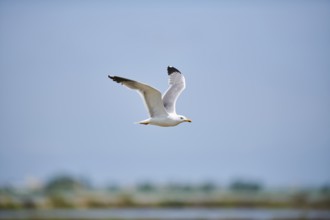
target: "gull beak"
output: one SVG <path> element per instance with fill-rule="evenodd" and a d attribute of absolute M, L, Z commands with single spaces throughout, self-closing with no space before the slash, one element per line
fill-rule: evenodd
<path fill-rule="evenodd" d="M 183 121 L 191 123 L 193 121 L 191 119 L 187 119 Z"/>

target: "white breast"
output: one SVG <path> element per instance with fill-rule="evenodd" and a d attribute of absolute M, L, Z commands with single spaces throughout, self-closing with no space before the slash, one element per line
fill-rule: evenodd
<path fill-rule="evenodd" d="M 155 125 L 166 127 L 174 126 L 178 125 L 181 121 L 176 120 L 173 118 L 169 116 L 169 117 L 153 118 L 152 119 L 151 117 L 150 124 Z"/>

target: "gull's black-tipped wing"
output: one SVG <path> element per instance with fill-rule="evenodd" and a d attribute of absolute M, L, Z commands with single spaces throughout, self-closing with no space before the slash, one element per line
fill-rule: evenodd
<path fill-rule="evenodd" d="M 141 96 L 149 113 L 150 117 L 154 117 L 168 115 L 164 107 L 160 92 L 156 89 L 148 85 L 129 79 L 117 76 L 109 76 L 111 75 L 107 76 L 114 81 L 134 90 L 137 90 L 138 92 Z"/>
<path fill-rule="evenodd" d="M 178 98 L 182 92 L 185 88 L 185 79 L 184 77 L 179 70 L 171 66 L 168 66 L 167 71 L 168 71 L 169 79 L 169 87 L 167 90 L 164 94 L 163 99 L 163 103 L 165 108 L 168 113 L 172 113 L 176 114 L 176 102 Z"/>

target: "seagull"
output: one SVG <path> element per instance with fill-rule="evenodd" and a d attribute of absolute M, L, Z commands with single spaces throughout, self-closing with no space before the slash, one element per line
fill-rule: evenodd
<path fill-rule="evenodd" d="M 176 102 L 179 96 L 185 88 L 185 79 L 179 70 L 171 66 L 167 67 L 169 87 L 166 92 L 162 95 L 160 91 L 146 84 L 140 82 L 125 78 L 117 76 L 112 76 L 108 75 L 108 77 L 114 81 L 123 85 L 129 88 L 137 91 L 141 96 L 148 111 L 150 118 L 136 123 L 147 125 L 154 125 L 158 126 L 167 127 L 175 126 L 183 122 L 192 122 L 190 119 L 182 115 L 178 115 L 176 112 Z"/>

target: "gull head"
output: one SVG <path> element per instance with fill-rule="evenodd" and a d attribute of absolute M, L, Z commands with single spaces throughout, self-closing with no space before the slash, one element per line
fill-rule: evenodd
<path fill-rule="evenodd" d="M 188 122 L 191 123 L 192 121 L 192 120 L 182 115 L 177 115 L 177 120 L 181 122 L 180 123 L 184 122 Z"/>

